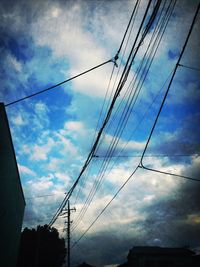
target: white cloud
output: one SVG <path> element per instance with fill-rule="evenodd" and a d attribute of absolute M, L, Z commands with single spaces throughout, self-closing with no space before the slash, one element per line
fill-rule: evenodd
<path fill-rule="evenodd" d="M 36 161 L 42 160 L 46 160 L 48 159 L 48 155 L 51 150 L 55 145 L 56 147 L 56 145 L 55 141 L 51 138 L 49 138 L 46 143 L 47 144 L 42 145 L 38 145 L 38 144 L 33 145 L 33 146 L 30 151 L 30 159 Z"/>
<path fill-rule="evenodd" d="M 32 123 L 34 126 L 35 130 L 44 129 L 48 126 L 49 126 L 49 110 L 46 104 L 41 101 L 37 102 L 36 102 L 33 108 L 35 112 L 32 117 L 31 119 Z"/>
<path fill-rule="evenodd" d="M 64 162 L 63 159 L 52 157 L 50 157 L 50 159 L 47 165 L 46 164 L 46 169 L 50 171 L 54 171 L 53 172 L 60 170 L 62 165 L 63 165 Z"/>
<path fill-rule="evenodd" d="M 28 175 L 35 176 L 36 176 L 36 173 L 34 171 L 27 167 L 22 165 L 18 164 L 19 172 L 25 175 L 26 175 L 30 176 Z"/>
<path fill-rule="evenodd" d="M 32 24 L 31 31 L 37 45 L 44 46 L 49 46 L 52 50 L 54 57 L 65 58 L 67 59 L 70 65 L 70 71 L 68 71 L 68 67 L 62 70 L 66 77 L 71 77 L 75 75 L 107 60 L 113 57 L 117 51 L 121 39 L 117 38 L 120 28 L 124 30 L 129 19 L 120 13 L 116 17 L 116 10 L 113 11 L 112 5 L 107 5 L 111 12 L 109 17 L 109 21 L 107 24 L 107 10 L 103 7 L 95 12 L 95 16 L 90 19 L 91 11 L 86 3 L 73 2 L 73 4 L 69 4 L 68 9 L 58 7 L 54 6 L 47 10 L 37 21 Z M 110 63 L 109 66 L 105 66 L 73 81 L 73 85 L 72 90 L 94 97 L 101 97 L 105 95 L 107 84 L 111 73 L 112 63 Z M 126 13 L 130 14 L 130 11 L 128 10 L 129 2 L 124 5 L 116 4 L 124 8 Z M 91 20 L 90 28 L 86 25 L 87 19 Z M 103 46 L 99 39 L 103 39 L 101 41 L 110 45 Z M 101 22 L 101 26 L 99 29 L 99 19 Z M 55 16 L 57 21 L 55 26 Z M 97 34 L 100 30 L 102 34 Z M 38 27 L 41 30 L 38 32 Z"/>
<path fill-rule="evenodd" d="M 51 14 L 53 18 L 57 18 L 61 13 L 62 10 L 58 7 L 54 7 L 53 5 L 51 12 Z"/>
<path fill-rule="evenodd" d="M 124 177 L 129 177 L 131 173 L 130 168 L 130 167 L 125 168 L 120 165 L 121 166 L 119 166 L 115 168 L 108 174 L 108 178 L 109 182 L 113 183 L 113 185 L 117 186 L 116 185 L 120 186 L 123 182 L 124 181 Z M 126 165 L 125 163 L 124 165 Z"/>
<path fill-rule="evenodd" d="M 81 146 L 87 143 L 88 139 L 92 137 L 94 131 L 86 126 L 83 121 L 66 121 L 64 125 L 64 129 L 61 129 L 60 133 L 62 137 L 63 136 L 67 136 L 77 144 L 81 143 Z"/>
<path fill-rule="evenodd" d="M 41 147 L 37 145 L 34 145 L 33 150 L 33 154 L 31 154 L 30 159 L 33 160 L 39 161 L 42 160 L 46 160 L 47 158 L 47 153 L 49 150 L 49 148 Z"/>
<path fill-rule="evenodd" d="M 79 121 L 67 121 L 66 123 L 65 121 L 64 127 L 65 131 L 63 131 L 64 135 L 65 133 L 69 136 L 73 138 L 77 139 L 81 136 L 85 136 L 87 134 L 87 130 L 84 126 L 83 122 Z"/>
<path fill-rule="evenodd" d="M 70 178 L 66 173 L 56 172 L 55 171 L 54 176 L 60 180 L 61 181 L 65 182 L 66 183 L 67 181 L 67 184 L 70 180 Z"/>
<path fill-rule="evenodd" d="M 35 110 L 36 114 L 41 115 L 39 116 L 43 116 L 47 114 L 49 110 L 46 104 L 40 101 L 36 103 L 35 106 Z"/>
<path fill-rule="evenodd" d="M 146 142 L 139 141 L 141 142 L 137 141 L 131 140 L 133 141 L 128 141 L 122 138 L 120 138 L 117 143 L 117 147 L 116 152 L 119 152 L 124 155 L 124 154 L 128 153 L 130 156 L 134 155 L 135 151 L 137 153 L 143 150 L 141 149 L 144 149 L 145 143 Z M 99 149 L 99 153 L 102 157 L 105 154 L 101 155 L 102 151 L 105 153 L 104 151 L 106 151 L 110 145 L 116 141 L 116 137 L 108 134 L 106 134 L 103 139 L 103 141 Z M 113 155 L 116 156 L 117 154 L 117 153 Z"/>
<path fill-rule="evenodd" d="M 46 176 L 44 176 L 36 180 L 32 181 L 32 180 L 27 182 L 27 183 L 31 188 L 34 192 L 38 192 L 42 193 L 43 192 L 47 192 L 47 190 L 50 190 L 54 185 L 53 180 L 52 182 L 53 176 L 51 173 L 50 175 Z"/>
<path fill-rule="evenodd" d="M 146 195 L 143 199 L 144 202 L 151 202 L 155 199 L 155 195 Z"/>
<path fill-rule="evenodd" d="M 15 57 L 9 54 L 7 56 L 8 64 L 10 64 L 12 68 L 13 67 L 17 72 L 21 72 L 22 68 L 22 64 L 18 61 L 17 60 Z"/>
<path fill-rule="evenodd" d="M 83 123 L 79 121 L 68 121 L 64 124 L 64 128 L 67 130 L 79 132 L 83 130 Z"/>
<path fill-rule="evenodd" d="M 23 154 L 27 154 L 26 155 L 30 153 L 30 147 L 26 144 L 25 144 L 21 146 L 21 150 L 19 151 Z"/>
<path fill-rule="evenodd" d="M 17 126 L 22 126 L 27 124 L 27 121 L 23 118 L 21 114 L 17 114 L 16 116 L 11 117 L 12 123 Z"/>
<path fill-rule="evenodd" d="M 89 73 L 88 75 L 85 75 L 73 81 L 73 90 L 76 92 L 80 92 L 80 93 L 88 95 L 95 98 L 98 97 L 103 97 L 105 96 L 107 87 L 111 72 L 112 66 L 113 63 L 109 63 L 109 65 L 102 67 L 102 68 Z M 72 77 L 77 74 L 82 72 L 85 69 L 83 67 L 81 68 L 74 67 L 70 72 L 70 77 Z M 94 65 L 91 64 L 85 68 L 88 69 L 93 66 L 95 66 L 95 63 Z M 96 65 L 101 63 L 104 61 L 98 61 Z"/>
<path fill-rule="evenodd" d="M 62 151 L 61 152 L 63 156 L 65 153 L 66 157 L 68 155 L 70 155 L 70 157 L 73 157 L 77 155 L 78 149 L 70 140 L 70 139 L 67 138 L 58 133 L 56 135 L 58 138 L 59 139 L 59 143 L 62 147 Z"/>
<path fill-rule="evenodd" d="M 156 173 L 139 169 L 138 170 L 124 187 L 116 198 L 101 217 L 95 225 L 90 231 L 92 232 L 111 229 L 119 229 L 121 224 L 122 225 L 137 223 L 145 220 L 148 215 L 147 208 L 158 200 L 172 198 L 176 193 L 183 181 L 179 179 L 166 175 Z M 87 213 L 78 227 L 78 231 L 81 232 L 88 227 L 110 200 L 115 193 L 129 177 L 137 163 L 134 158 L 117 166 L 109 173 L 105 173 L 105 179 L 89 208 Z M 148 162 L 160 169 L 174 172 L 181 173 L 185 167 L 179 164 L 175 164 L 168 168 L 166 167 L 167 159 L 155 159 L 153 163 L 149 158 Z M 87 188 L 89 189 L 95 181 L 92 177 L 93 181 L 87 180 Z M 77 214 L 78 214 L 82 206 L 80 199 L 77 208 Z M 80 190 L 87 196 L 90 190 L 82 189 Z M 108 194 L 107 183 L 108 182 L 113 185 L 110 187 Z M 76 222 L 76 215 L 74 215 L 74 222 Z"/>

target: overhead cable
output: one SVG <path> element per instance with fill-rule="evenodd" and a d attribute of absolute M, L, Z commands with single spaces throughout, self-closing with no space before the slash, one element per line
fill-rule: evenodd
<path fill-rule="evenodd" d="M 54 85 L 47 88 L 34 93 L 19 99 L 6 104 L 5 103 L 5 107 L 12 105 L 25 100 L 33 97 L 43 93 L 47 91 L 51 90 L 64 84 L 79 77 L 96 69 L 106 64 L 111 62 L 115 62 L 115 59 L 112 59 L 108 60 L 96 66 L 89 69 L 74 76 L 68 79 Z"/>
<path fill-rule="evenodd" d="M 125 40 L 127 34 L 130 27 L 130 29 L 129 34 L 127 38 L 126 44 L 122 55 L 121 57 L 121 61 L 119 67 L 117 66 L 118 68 L 117 74 L 115 78 L 115 81 L 113 85 L 112 91 L 109 98 L 106 109 L 105 113 L 105 115 L 109 107 L 109 105 L 112 100 L 113 93 L 114 89 L 121 67 L 123 59 L 125 54 L 132 30 L 135 20 L 136 15 L 138 10 L 139 4 L 141 0 L 140 0 L 138 1 L 137 1 L 132 12 L 130 19 L 125 32 L 119 48 L 115 57 L 116 58 L 118 57 L 119 53 L 120 53 Z M 100 119 L 101 119 L 106 102 L 106 100 L 113 76 L 114 72 L 114 68 L 116 65 L 117 64 L 114 64 L 110 79 L 108 84 L 105 97 L 103 103 L 98 120 L 95 131 L 95 135 L 96 133 L 100 123 Z M 92 143 L 93 143 L 95 139 L 94 138 Z M 130 26 L 131 22 L 133 24 Z"/>
<path fill-rule="evenodd" d="M 123 58 L 124 60 L 125 53 L 127 49 L 128 43 L 130 41 L 130 37 L 132 32 L 139 6 L 139 3 L 137 6 L 137 9 L 134 8 L 134 12 L 133 13 L 131 13 L 135 15 L 130 17 L 132 17 L 132 20 L 131 25 L 129 24 L 130 29 L 127 38 L 126 43 L 124 46 L 123 52 L 121 57 L 120 58 L 120 65 L 119 63 L 117 74 L 114 81 L 108 102 L 105 108 L 104 114 L 106 114 L 109 108 L 110 104 L 112 100 L 114 90 L 117 80 L 120 70 L 122 66 Z M 73 228 L 72 231 L 77 227 L 80 222 L 80 221 L 86 212 L 93 198 L 94 194 L 95 193 L 92 194 L 95 184 L 94 184 L 84 204 L 75 220 L 76 220 L 72 227 Z M 95 132 L 96 134 L 99 125 L 100 123 L 100 119 L 103 113 L 103 111 L 105 104 L 105 98 L 103 104 L 98 121 Z M 78 196 L 79 196 L 82 186 L 82 184 L 77 195 Z M 100 141 L 98 145 L 99 146 L 100 146 L 102 141 Z M 108 87 L 109 85 L 110 87 L 111 81 L 110 79 Z M 102 135 L 103 136 L 105 135 L 105 131 Z M 88 171 L 87 177 L 89 176 L 89 172 Z M 121 48 L 117 51 L 119 52 L 121 49 Z M 77 197 L 76 196 L 76 200 L 75 203 L 77 201 Z M 126 31 L 126 35 L 128 32 L 129 31 Z M 83 178 L 85 177 L 86 176 L 85 174 Z M 106 95 L 107 97 L 107 93 L 106 91 Z M 94 154 L 93 159 L 95 156 Z M 138 2 L 140 3 L 141 1 Z"/>
<path fill-rule="evenodd" d="M 190 69 L 196 71 L 200 71 L 200 69 L 198 68 L 193 67 L 181 64 L 179 64 L 179 66 L 185 68 Z"/>
<path fill-rule="evenodd" d="M 76 245 L 77 245 L 78 241 L 79 243 L 80 241 L 92 227 L 105 211 L 110 205 L 115 198 L 116 198 L 119 193 L 125 186 L 136 172 L 138 168 L 138 165 L 135 169 L 122 185 L 117 191 L 115 194 L 102 210 L 95 219 L 90 225 L 84 232 L 77 241 L 73 244 L 71 248 L 72 248 Z"/>
<path fill-rule="evenodd" d="M 138 168 L 144 168 L 143 163 L 142 165 L 142 160 L 146 151 L 147 147 L 149 143 L 154 130 L 156 125 L 163 106 L 164 104 L 169 91 L 169 89 L 171 85 L 177 69 L 179 63 L 184 52 L 185 48 L 187 44 L 194 25 L 200 6 L 200 2 L 198 6 L 193 20 L 189 31 L 185 42 L 182 49 L 181 53 L 177 62 L 176 66 L 172 75 L 172 79 L 170 81 L 164 97 L 157 115 L 151 131 L 149 136 L 151 137 L 149 138 L 148 138 L 143 152 L 139 163 L 138 165 L 133 172 L 123 184 L 116 193 L 113 197 L 107 204 L 99 214 L 96 218 L 90 225 L 86 230 L 80 237 L 72 246 L 72 248 L 80 242 L 80 241 L 86 234 L 96 222 L 105 211 L 112 202 L 123 188 L 136 172 Z M 173 176 L 178 176 L 187 179 L 191 177 L 176 175 Z M 191 178 L 190 180 L 199 181 L 200 181 L 200 180 Z M 162 173 L 168 174 L 169 173 L 161 172 Z"/>
<path fill-rule="evenodd" d="M 109 108 L 102 126 L 99 131 L 95 142 L 94 143 L 92 148 L 83 166 L 79 175 L 71 188 L 62 202 L 56 213 L 53 217 L 49 224 L 49 226 L 53 226 L 52 225 L 56 220 L 58 218 L 59 214 L 62 210 L 66 204 L 71 195 L 78 183 L 82 175 L 91 161 L 98 145 L 99 140 L 104 129 L 110 117 L 115 103 L 117 98 L 119 95 L 124 85 L 129 73 L 135 56 L 138 50 L 141 43 L 141 41 L 140 41 L 138 46 L 137 47 L 133 57 L 132 56 L 134 50 L 144 23 L 152 0 L 149 0 L 149 2 L 145 11 L 142 22 L 139 28 L 135 41 L 133 45 L 127 61 L 125 65 L 124 70 L 121 77 L 112 101 Z M 142 42 L 145 36 L 143 34 Z"/>
<path fill-rule="evenodd" d="M 100 171 L 100 175 L 101 176 L 96 179 L 94 184 L 83 207 L 78 216 L 77 217 L 79 221 L 81 216 L 81 219 L 89 207 L 91 202 L 93 199 L 96 193 L 99 188 L 101 183 L 107 167 L 109 163 L 109 161 L 107 160 L 105 160 Z M 107 152 L 110 156 L 114 148 L 118 143 L 119 142 L 119 138 L 118 134 L 119 134 L 122 132 L 117 131 L 118 133 L 114 138 L 113 137 L 114 141 L 113 143 L 112 141 L 109 147 L 109 152 Z M 143 35 L 139 42 L 140 44 L 144 39 L 144 33 Z M 126 123 L 127 119 L 123 118 L 123 123 Z M 128 111 L 124 113 L 127 115 L 128 115 L 129 111 L 129 108 Z M 149 20 L 151 20 L 151 22 L 153 22 L 152 17 L 152 15 Z M 149 25 L 144 28 L 148 27 L 148 30 L 150 26 L 149 22 L 148 24 Z M 155 12 L 152 13 L 154 17 L 155 19 Z M 136 51 L 138 50 L 140 46 L 137 46 Z M 137 38 L 136 39 L 134 43 L 136 44 Z M 140 32 L 142 28 L 143 27 L 140 27 Z M 142 24 L 143 26 L 144 21 L 144 19 Z M 148 32 L 149 31 L 146 31 L 146 35 Z M 138 34 L 137 36 L 139 36 Z"/>
<path fill-rule="evenodd" d="M 162 174 L 169 175 L 182 178 L 189 180 L 196 181 L 200 182 L 200 180 L 192 177 L 186 176 L 179 174 L 172 173 L 164 171 L 159 170 L 152 168 L 146 167 L 142 165 L 140 165 L 139 168 L 154 172 L 160 173 Z"/>
<path fill-rule="evenodd" d="M 141 163 L 141 167 L 144 166 L 143 162 L 142 162 L 148 146 L 154 131 L 158 120 L 164 105 L 169 92 L 171 86 L 178 68 L 184 52 L 188 42 L 194 26 L 196 21 L 197 16 L 200 8 L 200 3 L 199 3 L 196 11 L 192 22 L 188 33 L 184 44 L 183 46 L 177 62 L 173 72 L 167 89 L 160 107 L 155 120 L 152 128 L 147 141 L 143 152 L 142 155 L 140 163 Z"/>
<path fill-rule="evenodd" d="M 122 39 L 121 43 L 117 52 L 116 56 L 118 56 L 121 50 L 126 37 L 128 31 L 131 23 L 133 19 L 133 17 L 139 4 L 140 0 L 137 0 L 134 7 L 130 18 L 126 29 Z"/>
<path fill-rule="evenodd" d="M 136 4 L 135 5 L 131 16 L 129 21 L 125 32 L 123 37 L 118 51 L 114 58 L 106 61 L 94 67 L 76 75 L 68 79 L 54 85 L 39 91 L 24 97 L 6 104 L 5 105 L 5 106 L 9 106 L 25 100 L 27 99 L 43 93 L 47 91 L 51 90 L 62 85 L 87 73 L 108 63 L 110 62 L 114 62 L 115 65 L 116 63 L 117 58 L 118 60 L 118 56 L 120 52 L 127 34 L 127 32 L 130 26 L 130 24 L 132 20 L 134 14 L 139 2 L 139 0 L 137 0 Z"/>
<path fill-rule="evenodd" d="M 148 154 L 144 155 L 145 158 L 150 157 L 186 157 L 199 156 L 200 154 L 198 153 L 193 153 L 191 154 Z M 137 157 L 141 157 L 141 155 L 115 155 L 117 156 L 112 156 L 112 158 L 116 158 L 114 157 L 121 158 Z M 93 156 L 96 158 L 105 158 L 108 156 L 104 155 L 106 156 L 98 155 Z"/>
<path fill-rule="evenodd" d="M 55 196 L 61 194 L 59 193 L 54 193 L 52 194 L 40 195 L 29 197 L 25 197 L 26 200 L 31 199 L 42 198 L 46 197 L 50 197 Z M 63 192 L 62 192 L 63 194 L 65 193 Z"/>
<path fill-rule="evenodd" d="M 121 127 L 119 123 L 118 122 L 118 126 L 112 141 L 106 154 L 106 156 L 101 168 L 100 168 L 99 172 L 100 174 L 96 179 L 94 184 L 81 210 L 76 219 L 75 224 L 73 224 L 73 230 L 77 227 L 83 217 L 88 209 L 94 197 L 102 182 L 103 177 L 107 169 L 109 163 L 116 147 L 119 141 L 119 139 L 125 126 L 127 119 L 130 114 L 129 107 L 127 112 L 124 111 L 122 115 L 123 119 L 121 120 L 122 122 L 122 124 Z M 167 20 L 166 19 L 167 23 L 171 14 L 171 10 L 168 16 L 168 11 L 170 10 L 168 7 L 166 14 Z M 129 104 L 129 106 L 132 104 L 132 99 Z M 166 25 L 168 24 L 166 24 L 164 28 L 164 32 L 165 31 Z M 172 11 L 174 6 L 172 4 Z M 155 50 L 156 51 L 157 50 L 157 46 L 156 46 Z M 161 39 L 163 34 L 163 32 L 161 35 Z M 170 8 L 171 4 L 171 2 L 169 6 Z M 129 111 L 129 115 L 128 114 L 128 110 Z M 156 31 L 156 27 L 155 30 L 153 31 Z M 131 98 L 134 98 L 134 94 L 133 97 Z M 154 47 L 154 45 L 152 45 L 153 47 Z M 163 7 L 164 8 L 165 4 Z M 149 45 L 148 48 L 149 50 Z M 126 108 L 125 106 L 124 109 Z"/>

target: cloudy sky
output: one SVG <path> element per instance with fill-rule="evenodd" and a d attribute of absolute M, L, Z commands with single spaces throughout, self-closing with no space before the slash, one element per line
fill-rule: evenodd
<path fill-rule="evenodd" d="M 6 107 L 26 202 L 23 227 L 31 227 L 48 223 L 78 176 L 101 126 L 112 99 L 140 25 L 148 2 L 143 0 L 139 5 L 122 47 L 116 66 L 111 62 L 79 78 L 47 92 Z M 116 55 L 136 1 L 132 0 L 84 0 L 6 1 L 2 0 L 0 4 L 0 53 L 1 57 L 0 72 L 1 80 L 0 101 L 7 104 L 58 83 L 108 60 Z M 137 167 L 159 108 L 188 33 L 199 1 L 177 0 L 173 11 L 171 8 L 175 1 L 162 1 L 157 17 L 139 48 L 125 84 L 115 103 L 110 119 L 104 130 L 95 154 L 70 199 L 71 207 L 76 207 L 76 212 L 72 212 L 72 243 L 79 239 Z M 72 258 L 73 266 L 84 261 L 97 266 L 114 265 L 125 261 L 129 249 L 135 245 L 188 246 L 195 249 L 200 248 L 200 223 L 199 198 L 200 182 L 138 169 L 129 181 L 93 226 L 72 250 Z M 143 159 L 143 164 L 148 167 L 198 179 L 200 168 L 199 124 L 200 112 L 199 103 L 200 99 L 199 78 L 200 18 L 198 16 L 187 46 L 178 68 L 163 109 Z M 63 237 L 64 218 L 59 218 L 54 225 Z M 145 24 L 146 25 L 156 1 L 152 1 Z M 167 9 L 172 11 L 167 24 L 166 24 Z"/>

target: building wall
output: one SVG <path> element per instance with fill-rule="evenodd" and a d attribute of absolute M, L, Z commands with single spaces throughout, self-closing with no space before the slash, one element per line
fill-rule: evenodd
<path fill-rule="evenodd" d="M 153 256 L 147 256 L 142 259 L 142 264 L 138 266 L 145 267 L 147 266 L 152 267 L 161 267 L 159 266 L 166 267 L 184 267 L 193 266 L 190 264 L 192 261 L 192 257 L 182 256 L 184 257 L 179 256 L 165 255 L 157 255 Z"/>
<path fill-rule="evenodd" d="M 25 202 L 20 180 L 19 174 L 10 132 L 7 118 L 4 106 L 1 102 L 0 105 L 0 227 L 1 231 L 0 236 L 0 266 L 5 267 L 16 267 L 20 238 L 22 224 L 25 205 Z"/>

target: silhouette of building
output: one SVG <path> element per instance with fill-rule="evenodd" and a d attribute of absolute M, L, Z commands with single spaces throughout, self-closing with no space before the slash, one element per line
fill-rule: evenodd
<path fill-rule="evenodd" d="M 120 266 L 121 267 L 176 267 L 182 267 L 199 266 L 197 257 L 194 252 L 186 248 L 173 248 L 155 247 L 141 246 L 137 246 L 132 248 L 129 252 L 127 257 L 128 261 Z"/>
<path fill-rule="evenodd" d="M 93 266 L 88 264 L 84 262 L 83 263 L 77 266 L 78 267 L 93 267 Z"/>
<path fill-rule="evenodd" d="M 13 145 L 8 122 L 4 104 L 0 102 L 0 228 L 1 232 L 0 237 L 0 266 L 5 267 L 16 267 L 20 238 L 22 224 L 25 205 L 25 201 L 21 185 L 17 164 Z"/>

